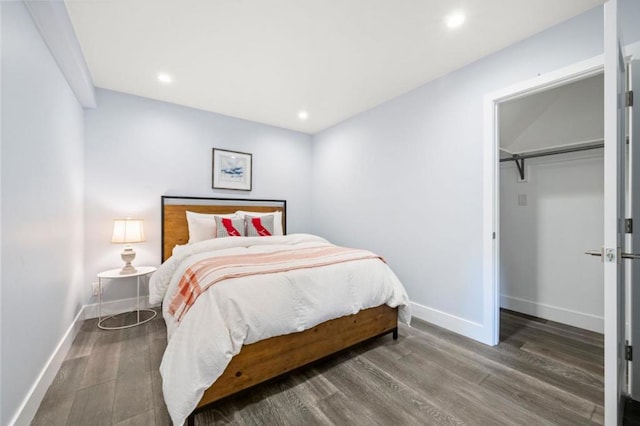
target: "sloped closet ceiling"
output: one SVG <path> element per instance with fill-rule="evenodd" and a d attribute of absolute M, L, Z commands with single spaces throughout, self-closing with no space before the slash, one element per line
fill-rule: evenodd
<path fill-rule="evenodd" d="M 558 147 L 599 141 L 603 139 L 604 114 L 603 105 L 603 75 L 598 75 L 571 84 L 500 104 L 500 146 L 504 153 L 519 153 L 549 149 Z"/>

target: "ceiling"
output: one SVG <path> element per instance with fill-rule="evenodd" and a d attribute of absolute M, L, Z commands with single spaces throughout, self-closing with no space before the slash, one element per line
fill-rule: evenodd
<path fill-rule="evenodd" d="M 66 0 L 67 7 L 95 85 L 99 87 L 165 101 L 313 134 L 558 23 L 605 2 L 597 0 L 268 0 Z M 445 25 L 445 17 L 457 10 L 466 16 L 465 24 L 452 30 Z M 171 84 L 158 81 L 158 73 L 167 73 L 173 78 Z M 309 114 L 305 121 L 297 116 L 303 110 Z"/>
<path fill-rule="evenodd" d="M 561 147 L 600 142 L 604 140 L 604 74 L 600 74 L 572 83 L 499 104 L 499 124 L 500 146 L 503 154 L 519 154 Z"/>

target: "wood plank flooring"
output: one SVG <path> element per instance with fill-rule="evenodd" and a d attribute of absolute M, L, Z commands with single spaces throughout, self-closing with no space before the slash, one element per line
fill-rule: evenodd
<path fill-rule="evenodd" d="M 594 425 L 603 424 L 603 335 L 507 311 L 501 313 L 502 333 L 500 346 L 490 347 L 415 319 L 411 328 L 401 327 L 398 341 L 386 336 L 364 344 L 279 380 L 226 400 L 196 416 L 196 425 L 552 425 Z M 171 425 L 163 400 L 158 369 L 166 341 L 164 321 L 159 317 L 143 326 L 117 331 L 97 330 L 95 319 L 86 321 L 33 420 L 33 425 Z"/>

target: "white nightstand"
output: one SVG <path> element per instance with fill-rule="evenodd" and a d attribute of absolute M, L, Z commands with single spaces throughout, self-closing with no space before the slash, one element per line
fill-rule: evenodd
<path fill-rule="evenodd" d="M 114 330 L 132 327 L 145 323 L 153 319 L 157 315 L 156 311 L 149 309 L 140 309 L 139 297 L 140 293 L 140 279 L 142 276 L 146 276 L 156 271 L 157 267 L 145 266 L 136 266 L 137 272 L 130 274 L 120 274 L 121 269 L 114 269 L 101 272 L 97 274 L 99 287 L 98 291 L 99 299 L 99 308 L 98 327 L 107 330 Z M 102 319 L 102 281 L 105 279 L 111 280 L 125 278 L 131 278 L 135 277 L 137 281 L 137 322 L 128 325 L 111 327 L 102 325 L 103 322 L 117 315 L 110 315 Z M 150 317 L 140 321 L 140 311 L 153 313 Z"/>

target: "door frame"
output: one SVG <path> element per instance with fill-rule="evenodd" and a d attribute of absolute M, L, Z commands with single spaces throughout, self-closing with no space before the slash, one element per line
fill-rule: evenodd
<path fill-rule="evenodd" d="M 500 304 L 500 277 L 499 273 L 500 233 L 500 214 L 499 185 L 500 179 L 498 127 L 498 103 L 516 99 L 584 79 L 604 72 L 604 54 L 592 58 L 534 78 L 485 95 L 483 103 L 483 126 L 484 130 L 483 141 L 483 242 L 483 326 L 484 335 L 482 341 L 490 345 L 495 345 L 499 344 L 500 326 L 499 316 Z"/>

